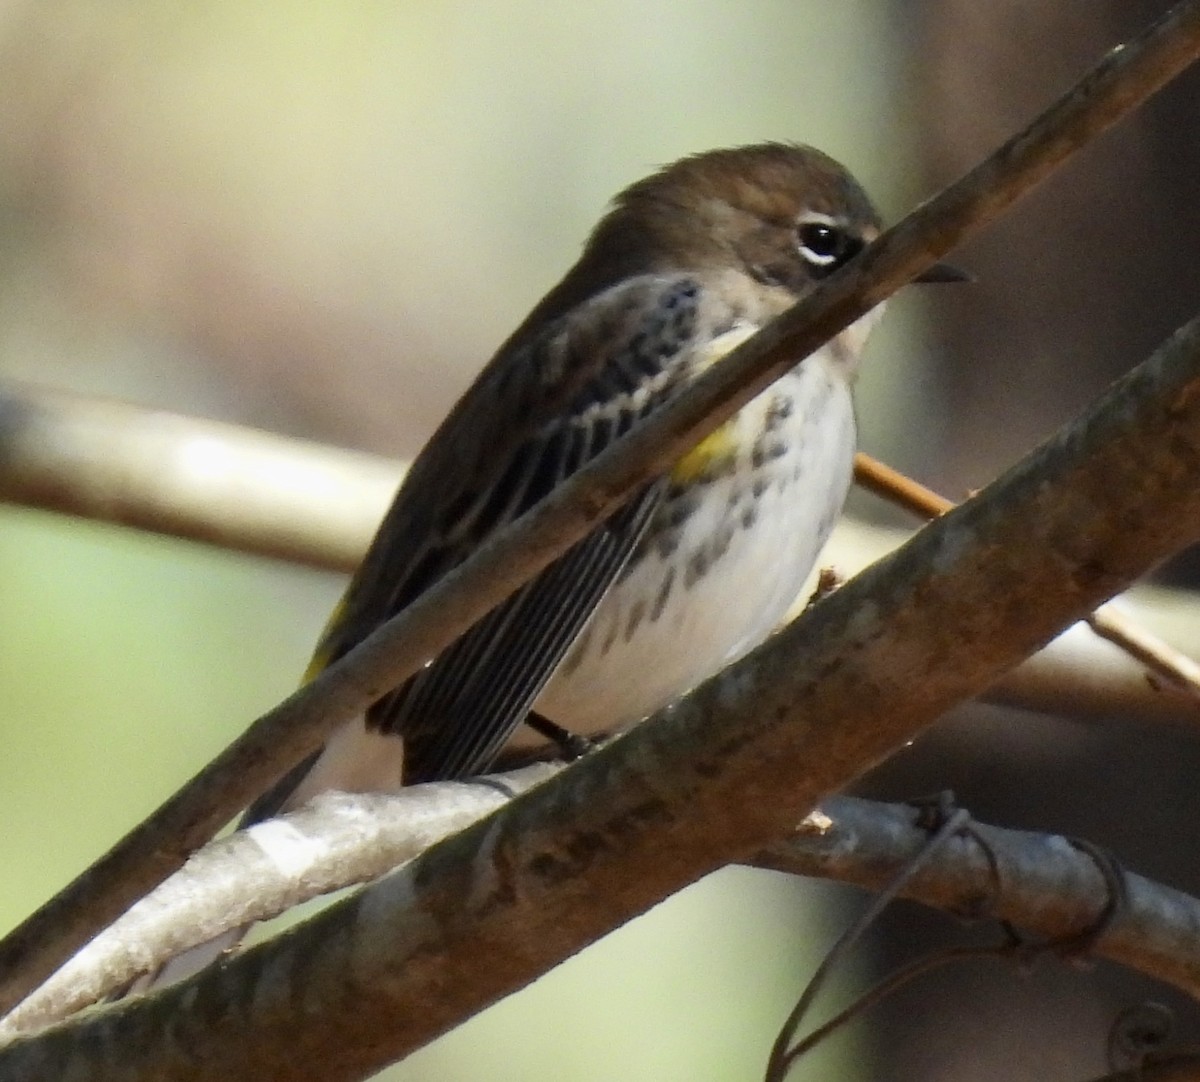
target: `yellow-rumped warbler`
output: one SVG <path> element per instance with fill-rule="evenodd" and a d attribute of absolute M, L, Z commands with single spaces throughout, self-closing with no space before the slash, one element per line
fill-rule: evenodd
<path fill-rule="evenodd" d="M 583 734 L 630 725 L 760 643 L 792 605 L 839 513 L 849 488 L 856 437 L 851 390 L 859 355 L 878 308 L 760 395 L 609 520 L 412 678 L 342 730 L 249 810 L 251 823 L 329 789 L 367 791 L 482 773 L 527 721 L 544 733 Z M 461 561 L 493 531 L 515 519 L 697 375 L 860 251 L 879 231 L 879 219 L 866 194 L 841 165 L 810 147 L 773 143 L 701 154 L 678 161 L 622 192 L 592 234 L 580 259 L 502 346 L 417 457 L 319 646 L 314 671 L 341 656 Z M 959 276 L 939 266 L 926 280 L 948 280 Z"/>

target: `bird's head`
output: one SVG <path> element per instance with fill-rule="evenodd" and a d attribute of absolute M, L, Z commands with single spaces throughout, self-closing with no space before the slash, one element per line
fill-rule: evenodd
<path fill-rule="evenodd" d="M 583 262 L 621 263 L 623 274 L 636 273 L 633 263 L 645 271 L 740 270 L 762 284 L 783 287 L 797 296 L 855 256 L 880 231 L 880 219 L 866 193 L 843 166 L 815 148 L 793 144 L 771 143 L 712 151 L 684 158 L 625 189 L 590 238 Z"/>

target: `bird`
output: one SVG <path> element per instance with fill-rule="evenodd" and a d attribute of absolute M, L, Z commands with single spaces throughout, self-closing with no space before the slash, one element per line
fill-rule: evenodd
<path fill-rule="evenodd" d="M 243 826 L 292 809 L 324 790 L 386 791 L 414 783 L 469 778 L 485 772 L 506 747 L 552 737 L 570 749 L 591 735 L 635 724 L 751 650 L 773 631 L 796 599 L 847 499 L 857 441 L 853 389 L 863 346 L 881 311 L 876 307 L 774 383 L 435 659 L 340 730 L 247 810 Z M 880 233 L 881 219 L 863 188 L 839 162 L 809 145 L 769 142 L 692 154 L 662 168 L 617 194 L 571 268 L 498 349 L 413 462 L 315 652 L 309 678 L 337 660 L 464 560 L 488 537 L 524 513 L 743 341 L 857 256 Z M 235 932 L 169 962 L 153 983 L 177 980 L 229 946 Z M 938 263 L 922 280 L 957 281 L 959 272 Z"/>

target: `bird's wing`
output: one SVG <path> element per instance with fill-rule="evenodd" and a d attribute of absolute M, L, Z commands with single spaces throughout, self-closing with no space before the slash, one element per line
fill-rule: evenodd
<path fill-rule="evenodd" d="M 315 670 L 338 658 L 458 564 L 494 531 L 517 518 L 670 396 L 725 316 L 693 278 L 680 275 L 637 277 L 593 297 L 536 335 L 514 344 L 495 358 L 455 407 L 413 465 L 317 652 Z M 660 485 L 652 485 L 478 624 L 461 639 L 370 711 L 368 725 L 404 737 L 404 777 L 410 782 L 467 776 L 485 769 L 516 728 L 630 555 L 656 503 Z"/>

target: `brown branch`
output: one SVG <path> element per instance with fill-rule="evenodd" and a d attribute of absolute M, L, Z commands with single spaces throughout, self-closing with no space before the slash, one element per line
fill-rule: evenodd
<path fill-rule="evenodd" d="M 209 843 L 181 870 L 100 936 L 0 1024 L 0 1041 L 38 1029 L 92 1003 L 178 951 L 247 921 L 266 919 L 317 896 L 374 879 L 506 803 L 505 790 L 514 796 L 560 772 L 563 764 L 545 763 L 494 778 L 497 787 L 459 783 L 423 784 L 393 795 L 329 794 L 274 822 Z M 901 891 L 899 895 L 956 915 L 1007 922 L 1047 941 L 1070 941 L 1094 929 L 1107 901 L 1106 882 L 1092 857 L 1062 837 L 972 824 L 972 832 L 949 841 Z M 791 874 L 827 879 L 877 891 L 887 886 L 929 842 L 914 807 L 831 796 L 788 837 L 761 850 L 746 863 Z M 1200 900 L 1132 873 L 1125 873 L 1127 899 L 1090 951 L 1200 998 Z"/>
<path fill-rule="evenodd" d="M 34 387 L 0 382 L 0 499 L 215 544 L 238 551 L 290 559 L 306 565 L 344 571 L 356 566 L 405 468 L 388 460 L 260 431 Z M 1035 710 L 1086 715 L 1117 713 L 1153 721 L 1200 721 L 1200 700 L 1175 691 L 1175 682 L 1147 682 L 1144 671 L 1070 631 L 988 691 L 988 697 Z M 840 571 L 853 573 L 899 546 L 908 534 L 846 521 L 839 525 L 823 557 Z M 1174 622 L 1200 627 L 1200 606 L 1182 591 L 1171 595 L 1169 606 L 1152 592 L 1123 598 L 1137 620 L 1153 622 L 1162 608 L 1196 609 L 1195 616 Z M 1123 641 L 1159 642 L 1126 620 Z M 873 471 L 860 476 L 872 488 Z M 807 593 L 796 604 L 794 615 L 804 606 Z"/>
<path fill-rule="evenodd" d="M 77 1068 L 95 1082 L 167 1076 L 185 1082 L 245 1076 L 334 1081 L 358 1078 L 415 1049 L 713 869 L 769 846 L 826 797 L 905 744 L 953 704 L 978 693 L 1004 671 L 1193 536 L 1200 512 L 1200 319 L 1112 388 L 1092 410 L 979 495 L 920 531 L 908 544 L 826 598 L 735 666 L 625 736 L 428 851 L 405 867 L 278 938 L 160 994 L 88 1016 L 0 1050 L 0 1080 L 68 1076 Z M 297 1025 L 296 1003 L 304 1003 L 304 1025 Z"/>
<path fill-rule="evenodd" d="M 354 569 L 405 470 L 401 465 L 379 457 L 246 428 L 103 399 L 25 385 L 0 383 L 0 500 L 333 570 Z M 1123 672 L 1108 671 L 1099 688 L 1068 659 L 1065 668 L 1051 660 L 1046 678 L 1019 675 L 998 689 L 1008 700 L 1041 709 L 1112 708 L 1114 703 L 1145 716 L 1192 717 L 1188 706 Z M 1196 695 L 1200 669 L 1184 655 L 1124 615 L 1102 608 L 1090 621 L 1094 630 L 1176 686 Z M 874 459 L 860 455 L 855 468 L 860 485 L 925 517 L 936 517 L 952 504 Z M 1060 680 L 1067 687 L 1091 689 L 1096 693 L 1064 697 L 1057 692 Z M 827 552 L 830 561 L 839 562 L 836 539 Z M 1123 689 L 1110 686 L 1120 678 Z"/>
<path fill-rule="evenodd" d="M 1125 615 L 1114 602 L 1098 609 L 1084 621 L 1094 633 L 1141 662 L 1149 672 L 1162 679 L 1172 686 L 1188 693 L 1191 697 L 1200 699 L 1200 665 Z"/>
<path fill-rule="evenodd" d="M 1115 961 L 1200 998 L 1200 899 L 1127 871 L 1122 876 L 1128 894 L 1109 922 L 1097 927 L 1110 900 L 1106 880 L 1094 858 L 1061 836 L 1015 831 L 972 822 L 971 831 L 950 841 L 900 892 L 901 896 L 963 917 L 1006 921 L 1045 941 L 1066 943 L 1097 931 L 1088 953 Z M 793 874 L 832 879 L 876 892 L 888 884 L 928 842 L 929 832 L 917 823 L 918 813 L 912 808 L 838 796 L 823 801 L 819 810 L 803 821 L 793 837 L 765 847 L 752 863 Z"/>
<path fill-rule="evenodd" d="M 1171 682 L 1150 678 L 1141 661 L 1093 633 L 1082 621 L 1064 631 L 1040 651 L 1009 672 L 984 693 L 983 699 L 1039 712 L 1088 718 L 1120 716 L 1145 722 L 1194 725 L 1200 722 L 1200 699 Z M 1174 644 L 1167 648 L 1181 657 L 1200 652 L 1200 603 L 1191 592 L 1137 585 L 1112 602 L 1128 614 L 1126 624 L 1160 640 L 1165 634 Z M 845 580 L 904 544 L 912 532 L 882 527 L 846 519 L 837 526 L 821 557 Z M 806 606 L 802 596 L 788 616 L 793 620 Z"/>
<path fill-rule="evenodd" d="M 318 744 L 327 733 L 415 671 L 620 505 L 625 493 L 658 474 L 776 378 L 967 237 L 973 235 L 1084 145 L 1187 67 L 1200 51 L 1200 1 L 1184 0 L 1128 45 L 1113 51 L 1074 88 L 974 170 L 885 233 L 856 260 L 709 370 L 683 394 L 580 472 L 537 509 L 490 540 L 475 555 L 335 665 L 265 716 L 126 838 L 0 943 L 0 1011 L 15 1004 L 100 929 L 177 867 L 231 815 Z M 1108 574 L 1107 559 L 1096 552 L 1092 588 L 1080 592 L 1101 599 L 1132 576 Z M 435 1026 L 448 1016 L 440 1011 L 429 1016 Z M 661 880 L 651 877 L 649 892 L 661 889 Z"/>
<path fill-rule="evenodd" d="M 403 472 L 379 457 L 230 425 L 112 401 L 17 384 L 0 385 L 0 500 L 203 542 L 316 567 L 347 571 L 356 567 Z"/>
<path fill-rule="evenodd" d="M 854 461 L 854 480 L 862 488 L 897 506 L 927 520 L 932 520 L 953 509 L 954 503 L 899 471 L 863 452 L 857 452 Z"/>
<path fill-rule="evenodd" d="M 1200 699 L 1200 665 L 1139 625 L 1111 604 L 1102 607 L 1085 618 L 1084 622 L 1095 634 L 1116 646 L 1141 663 L 1150 672 L 1193 697 Z M 951 510 L 956 505 L 932 490 L 870 456 L 860 452 L 855 457 L 854 471 L 856 480 L 861 486 L 894 504 L 931 520 Z"/>

